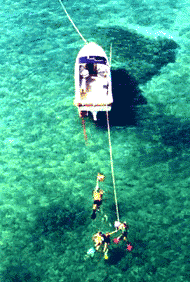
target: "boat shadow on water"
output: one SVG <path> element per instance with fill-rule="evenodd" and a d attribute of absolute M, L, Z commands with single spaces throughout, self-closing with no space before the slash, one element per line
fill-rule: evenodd
<path fill-rule="evenodd" d="M 130 75 L 123 69 L 118 69 L 116 70 L 111 70 L 112 84 L 113 103 L 112 108 L 109 115 L 110 126 L 129 126 L 137 124 L 136 109 L 138 105 L 143 105 L 147 104 L 147 100 L 145 98 L 141 93 L 141 91 L 138 87 L 138 82 Z M 107 126 L 106 116 L 106 112 L 98 112 L 97 116 L 97 120 L 96 124 L 102 127 Z"/>

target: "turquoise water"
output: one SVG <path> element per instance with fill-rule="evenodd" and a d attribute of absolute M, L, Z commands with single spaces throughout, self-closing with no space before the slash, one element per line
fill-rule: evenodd
<path fill-rule="evenodd" d="M 98 114 L 98 123 L 94 123 L 91 116 L 85 119 L 88 141 L 88 145 L 85 144 L 82 125 L 77 110 L 73 105 L 74 91 L 74 67 L 75 59 L 83 43 L 62 10 L 59 1 L 5 1 L 1 4 L 0 71 L 1 75 L 0 86 L 0 217 L 0 281 L 4 282 L 11 281 L 79 281 L 84 282 L 107 281 L 185 281 L 189 281 L 189 201 L 190 165 L 189 161 L 190 141 L 189 56 L 190 39 L 189 18 L 190 9 L 186 1 L 92 1 L 80 0 L 64 2 L 68 12 L 87 41 L 94 41 L 101 45 L 109 56 L 110 43 L 112 43 L 112 77 L 114 101 L 113 109 L 110 114 L 112 149 L 120 219 L 129 223 L 129 240 L 133 246 L 133 250 L 127 253 L 125 243 L 118 245 L 111 243 L 108 254 L 110 258 L 105 261 L 102 253 L 96 253 L 93 258 L 85 259 L 86 252 L 93 246 L 92 236 L 98 231 L 106 232 L 114 230 L 114 221 L 116 220 L 108 141 L 104 115 Z M 93 222 L 90 218 L 93 202 L 92 192 L 96 184 L 97 172 L 102 172 L 106 177 L 101 186 L 105 192 L 102 208 Z M 109 218 L 106 222 L 104 214 Z"/>

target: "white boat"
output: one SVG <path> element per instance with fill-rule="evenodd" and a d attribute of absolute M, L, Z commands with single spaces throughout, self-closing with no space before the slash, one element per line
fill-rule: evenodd
<path fill-rule="evenodd" d="M 97 120 L 97 112 L 102 111 L 110 111 L 113 101 L 112 92 L 111 77 L 110 66 L 109 61 L 104 50 L 100 46 L 93 42 L 89 42 L 79 52 L 76 59 L 75 66 L 75 94 L 74 105 L 77 106 L 79 113 L 80 118 L 89 112 L 92 112 L 94 120 Z"/>

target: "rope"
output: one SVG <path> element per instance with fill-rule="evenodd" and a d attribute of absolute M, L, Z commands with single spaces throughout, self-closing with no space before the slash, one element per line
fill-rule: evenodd
<path fill-rule="evenodd" d="M 117 198 L 115 183 L 114 169 L 113 166 L 112 149 L 111 142 L 110 129 L 109 120 L 108 111 L 106 108 L 107 124 L 108 132 L 108 136 L 110 152 L 110 161 L 112 174 L 112 178 L 114 191 L 115 202 L 116 210 L 117 221 L 121 221 L 119 219 L 119 214 Z M 109 59 L 110 67 L 111 69 L 111 65 L 112 51 L 112 42 L 110 45 L 110 55 Z"/>
<path fill-rule="evenodd" d="M 75 29 L 81 37 L 82 39 L 85 43 L 86 45 L 87 43 L 87 42 L 82 35 L 72 20 L 67 12 L 65 7 L 61 1 L 62 0 L 59 0 L 60 3 L 63 9 L 70 21 L 73 25 Z"/>
<path fill-rule="evenodd" d="M 110 151 L 110 161 L 111 165 L 112 177 L 114 192 L 115 202 L 116 209 L 117 221 L 119 221 L 119 213 L 117 199 L 116 190 L 115 183 L 114 170 L 113 165 L 112 150 L 111 142 L 110 131 L 109 119 L 108 114 L 108 110 L 106 110 L 107 120 L 108 136 Z"/>
<path fill-rule="evenodd" d="M 86 132 L 85 121 L 83 118 L 82 116 L 82 118 L 83 132 L 84 134 L 85 144 L 88 145 L 88 141 Z"/>

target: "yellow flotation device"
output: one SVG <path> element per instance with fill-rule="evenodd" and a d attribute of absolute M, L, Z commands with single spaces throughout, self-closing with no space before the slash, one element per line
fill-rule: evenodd
<path fill-rule="evenodd" d="M 100 192 L 94 192 L 93 194 L 94 200 L 96 200 L 101 201 L 102 199 L 102 194 L 104 193 Z"/>

